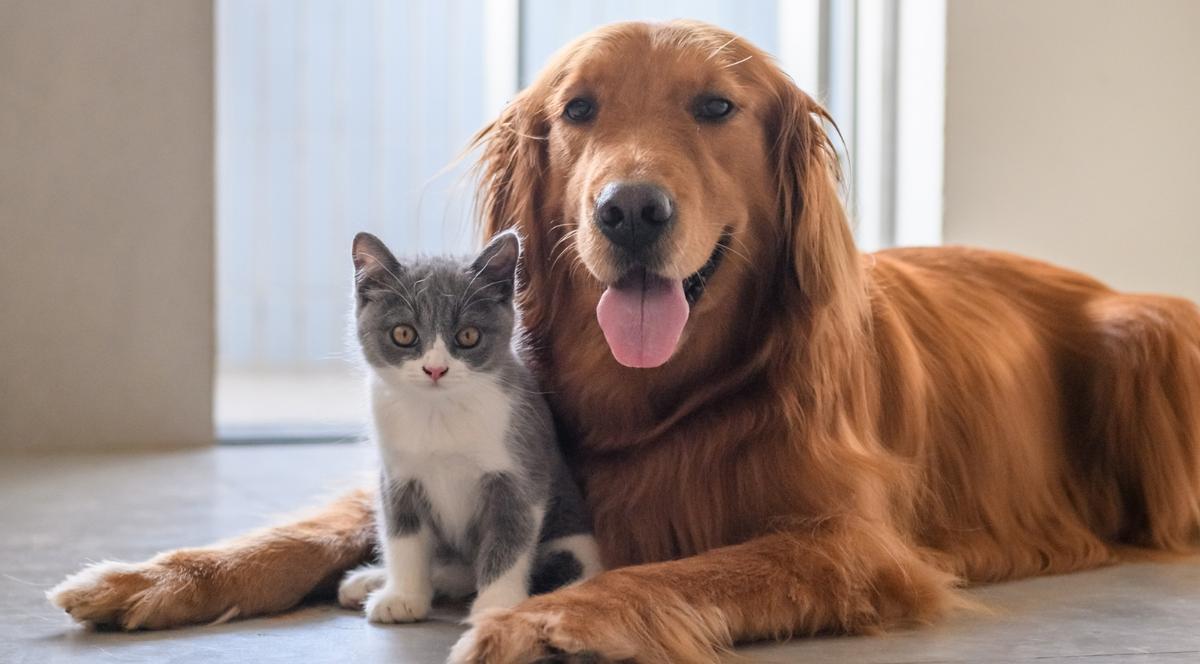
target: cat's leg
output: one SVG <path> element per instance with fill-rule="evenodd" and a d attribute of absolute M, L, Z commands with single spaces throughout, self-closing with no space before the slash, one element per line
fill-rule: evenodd
<path fill-rule="evenodd" d="M 474 572 L 470 567 L 462 563 L 435 559 L 431 566 L 431 581 L 435 596 L 451 600 L 460 600 L 468 597 L 476 591 Z M 342 607 L 350 609 L 361 609 L 367 595 L 384 586 L 388 574 L 384 567 L 371 565 L 360 567 L 347 573 L 340 583 L 338 591 L 338 602 Z"/>
<path fill-rule="evenodd" d="M 461 562 L 443 559 L 435 559 L 432 565 L 431 577 L 436 596 L 454 600 L 461 600 L 475 592 L 476 586 L 474 572 L 471 567 Z"/>
<path fill-rule="evenodd" d="M 511 608 L 528 597 L 529 580 L 537 546 L 537 538 L 544 510 L 543 506 L 531 504 L 524 496 L 514 477 L 508 473 L 493 473 L 482 477 L 479 496 L 480 507 L 472 526 L 479 535 L 479 544 L 475 564 L 475 573 L 478 593 L 471 609 L 471 621 L 485 610 L 495 608 Z"/>
<path fill-rule="evenodd" d="M 402 483 L 390 482 L 385 478 L 381 495 L 382 502 L 381 544 L 385 580 L 382 586 L 367 596 L 365 604 L 366 615 L 372 622 L 385 623 L 412 622 L 422 620 L 428 615 L 432 600 L 431 563 L 434 547 L 434 537 L 428 520 L 430 512 L 423 488 L 416 480 L 410 480 Z"/>
<path fill-rule="evenodd" d="M 435 558 L 431 565 L 430 577 L 435 596 L 451 600 L 461 600 L 470 596 L 476 591 L 474 571 L 464 563 Z M 387 578 L 387 571 L 383 566 L 368 565 L 349 571 L 340 583 L 338 591 L 338 602 L 342 607 L 350 609 L 360 609 L 369 594 L 384 586 Z"/>
<path fill-rule="evenodd" d="M 429 562 L 432 537 L 430 529 L 426 526 L 413 533 L 387 538 L 384 547 L 386 578 L 383 586 L 368 595 L 365 604 L 365 612 L 370 621 L 380 623 L 393 623 L 414 622 L 422 620 L 427 616 L 431 606 L 433 593 Z"/>

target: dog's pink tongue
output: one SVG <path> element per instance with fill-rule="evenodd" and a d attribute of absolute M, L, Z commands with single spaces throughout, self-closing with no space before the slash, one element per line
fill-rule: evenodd
<path fill-rule="evenodd" d="M 670 280 L 640 271 L 611 286 L 601 296 L 596 310 L 597 318 L 615 359 L 623 365 L 636 368 L 652 368 L 664 364 L 674 352 L 689 314 L 689 309 L 680 280 Z"/>

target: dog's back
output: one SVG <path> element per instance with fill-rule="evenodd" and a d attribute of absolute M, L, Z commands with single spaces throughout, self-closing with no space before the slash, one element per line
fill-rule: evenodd
<path fill-rule="evenodd" d="M 866 258 L 885 397 L 904 403 L 883 406 L 882 442 L 921 468 L 923 490 L 913 504 L 915 529 L 924 543 L 952 555 L 967 578 L 980 581 L 1093 567 L 1111 559 L 1108 541 L 1180 549 L 1195 535 L 1200 494 L 1200 314 L 1194 304 L 1174 297 L 1120 294 L 1087 276 L 1041 262 L 1004 253 L 949 247 L 885 251 Z"/>

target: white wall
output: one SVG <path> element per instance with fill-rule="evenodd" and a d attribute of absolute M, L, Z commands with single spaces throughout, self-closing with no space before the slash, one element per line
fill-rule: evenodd
<path fill-rule="evenodd" d="M 947 71 L 945 155 L 945 241 L 1014 250 L 1090 272 L 1122 289 L 1169 292 L 1200 299 L 1200 2 L 1190 0 L 953 0 L 947 3 Z"/>
<path fill-rule="evenodd" d="M 3 0 L 0 4 L 0 449 L 94 448 L 185 445 L 210 442 L 213 335 L 212 7 L 208 0 L 53 0 Z"/>

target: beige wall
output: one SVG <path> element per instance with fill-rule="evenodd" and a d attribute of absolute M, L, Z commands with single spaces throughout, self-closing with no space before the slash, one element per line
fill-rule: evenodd
<path fill-rule="evenodd" d="M 1014 250 L 1088 271 L 1121 288 L 1176 293 L 1200 300 L 1200 2 L 1193 0 L 950 0 L 948 4 L 944 240 Z"/>
<path fill-rule="evenodd" d="M 0 4 L 0 449 L 165 446 L 210 442 L 213 327 L 212 5 L 208 0 L 3 0 Z"/>

